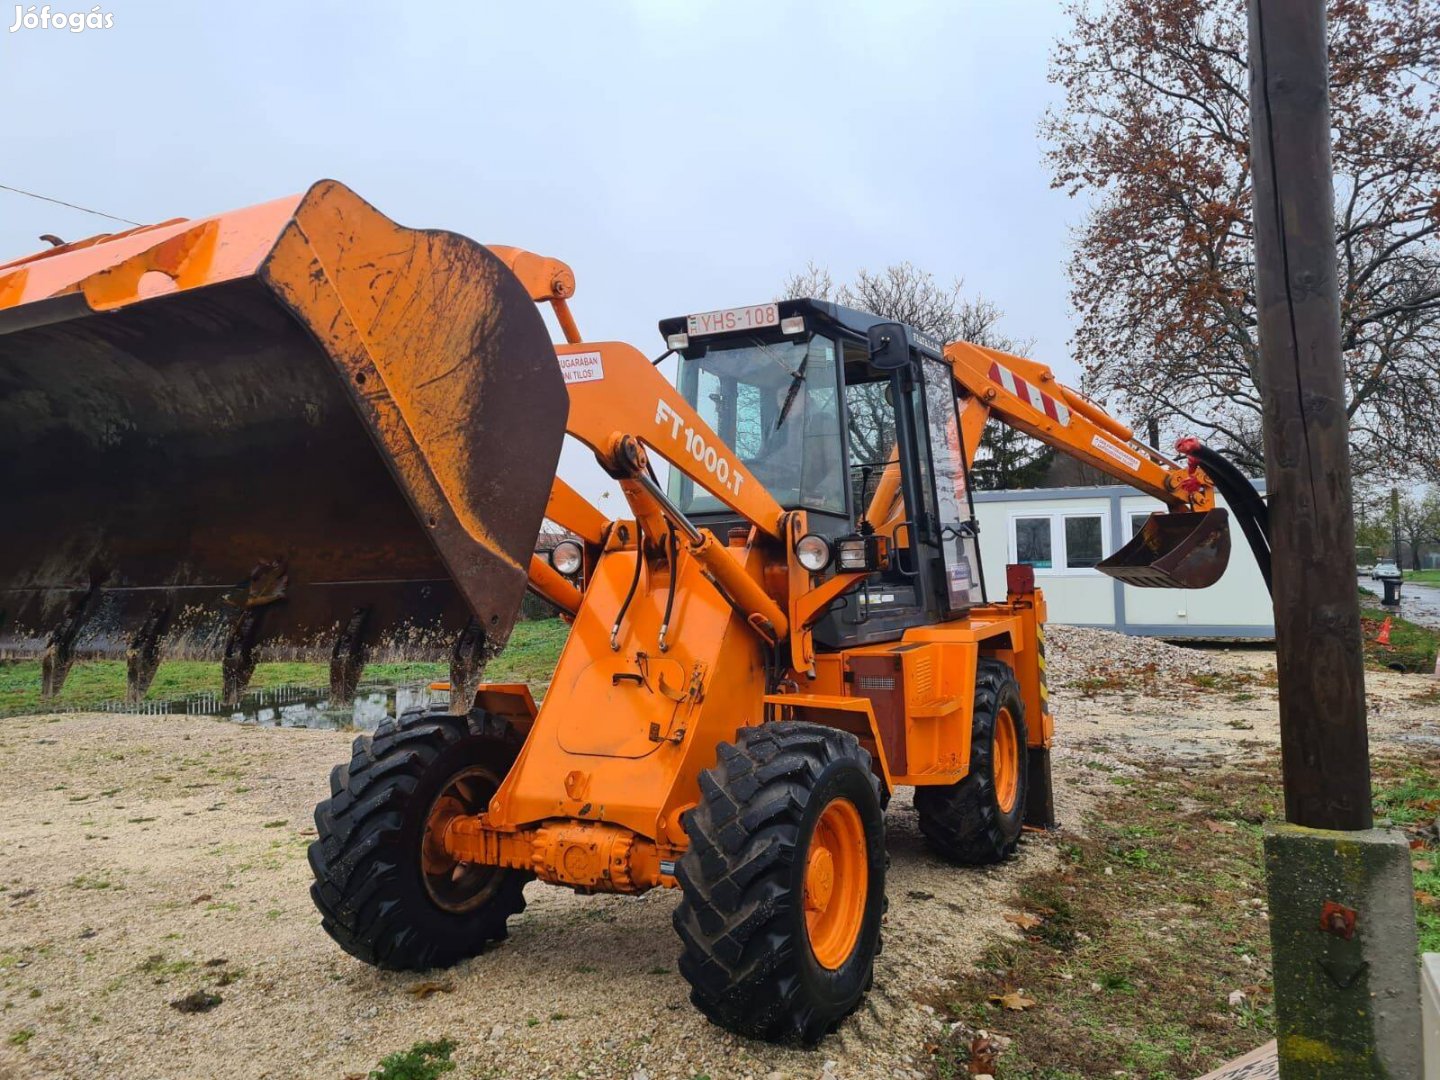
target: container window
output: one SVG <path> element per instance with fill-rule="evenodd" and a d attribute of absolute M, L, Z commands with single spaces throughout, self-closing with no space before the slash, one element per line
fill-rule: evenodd
<path fill-rule="evenodd" d="M 1103 559 L 1103 535 L 1101 518 L 1097 516 L 1066 516 L 1065 521 L 1065 536 L 1066 568 L 1071 569 L 1083 569 L 1092 568 Z"/>
<path fill-rule="evenodd" d="M 1038 569 L 1049 569 L 1053 566 L 1051 521 L 1050 517 L 1021 517 L 1014 520 L 1015 533 L 1016 562 L 1023 564 L 1028 564 Z"/>

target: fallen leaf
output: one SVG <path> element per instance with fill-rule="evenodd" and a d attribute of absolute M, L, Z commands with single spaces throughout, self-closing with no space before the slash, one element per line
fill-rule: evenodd
<path fill-rule="evenodd" d="M 1230 992 L 1228 996 L 1228 1004 L 1232 1009 L 1240 1007 L 1248 1000 L 1248 996 L 1244 990 L 1237 989 Z"/>
<path fill-rule="evenodd" d="M 1415 890 L 1415 899 L 1418 904 L 1425 907 L 1433 907 L 1440 906 L 1440 898 L 1421 890 Z"/>
<path fill-rule="evenodd" d="M 966 1070 L 973 1076 L 993 1074 L 997 1067 L 998 1049 L 990 1039 L 981 1033 L 972 1038 L 969 1049 L 969 1059 Z"/>
<path fill-rule="evenodd" d="M 1035 915 L 1027 913 L 1007 913 L 1002 916 L 1004 920 L 1011 923 L 1025 932 L 1043 924 L 1043 919 Z"/>
<path fill-rule="evenodd" d="M 194 905 L 209 901 L 213 899 L 212 893 L 203 893 L 190 900 L 191 905 Z"/>
<path fill-rule="evenodd" d="M 1426 846 L 1426 840 L 1422 837 L 1418 837 L 1410 840 L 1409 847 L 1412 850 L 1423 850 Z"/>
<path fill-rule="evenodd" d="M 406 991 L 418 1000 L 423 1000 L 437 993 L 448 993 L 454 990 L 453 982 L 424 981 L 405 987 Z"/>
<path fill-rule="evenodd" d="M 1237 831 L 1235 826 L 1227 822 L 1208 820 L 1203 821 L 1205 826 L 1209 831 L 1217 834 L 1232 833 Z"/>
<path fill-rule="evenodd" d="M 991 995 L 988 999 L 990 1003 L 997 1004 L 1010 1011 L 1024 1011 L 1036 1005 L 1037 1002 L 1024 996 L 1018 991 L 1011 991 L 1001 995 L 997 994 Z"/>
<path fill-rule="evenodd" d="M 1434 863 L 1427 859 L 1414 860 L 1414 870 L 1419 873 L 1429 873 L 1434 867 Z"/>

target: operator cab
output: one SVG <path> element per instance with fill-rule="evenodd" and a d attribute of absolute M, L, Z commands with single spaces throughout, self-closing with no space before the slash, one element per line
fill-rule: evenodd
<path fill-rule="evenodd" d="M 957 617 L 985 597 L 952 375 L 937 342 L 906 326 L 828 302 L 798 299 L 661 320 L 660 330 L 680 358 L 678 390 L 784 508 L 806 511 L 810 533 L 826 538 L 833 554 L 820 574 L 829 577 L 839 565 L 871 567 L 868 579 L 841 599 L 815 629 L 817 644 L 831 649 L 898 638 L 905 629 Z M 688 518 L 723 535 L 726 526 L 743 524 L 727 506 L 678 470 L 671 470 L 668 495 Z"/>

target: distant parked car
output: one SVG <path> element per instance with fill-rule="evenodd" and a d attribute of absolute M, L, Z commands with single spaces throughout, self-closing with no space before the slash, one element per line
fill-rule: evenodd
<path fill-rule="evenodd" d="M 1375 564 L 1371 571 L 1372 580 L 1382 580 L 1387 578 L 1400 579 L 1403 575 L 1394 560 L 1382 559 Z"/>

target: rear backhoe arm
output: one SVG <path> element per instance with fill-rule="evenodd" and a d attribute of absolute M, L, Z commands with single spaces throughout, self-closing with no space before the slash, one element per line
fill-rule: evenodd
<path fill-rule="evenodd" d="M 962 390 L 961 428 L 967 465 L 974 462 L 984 424 L 990 415 L 1166 503 L 1173 510 L 1207 511 L 1214 506 L 1213 487 L 1205 477 L 1173 461 L 1136 439 L 1133 432 L 1079 393 L 1059 383 L 1047 365 L 968 342 L 955 342 L 945 347 L 945 355 Z"/>

